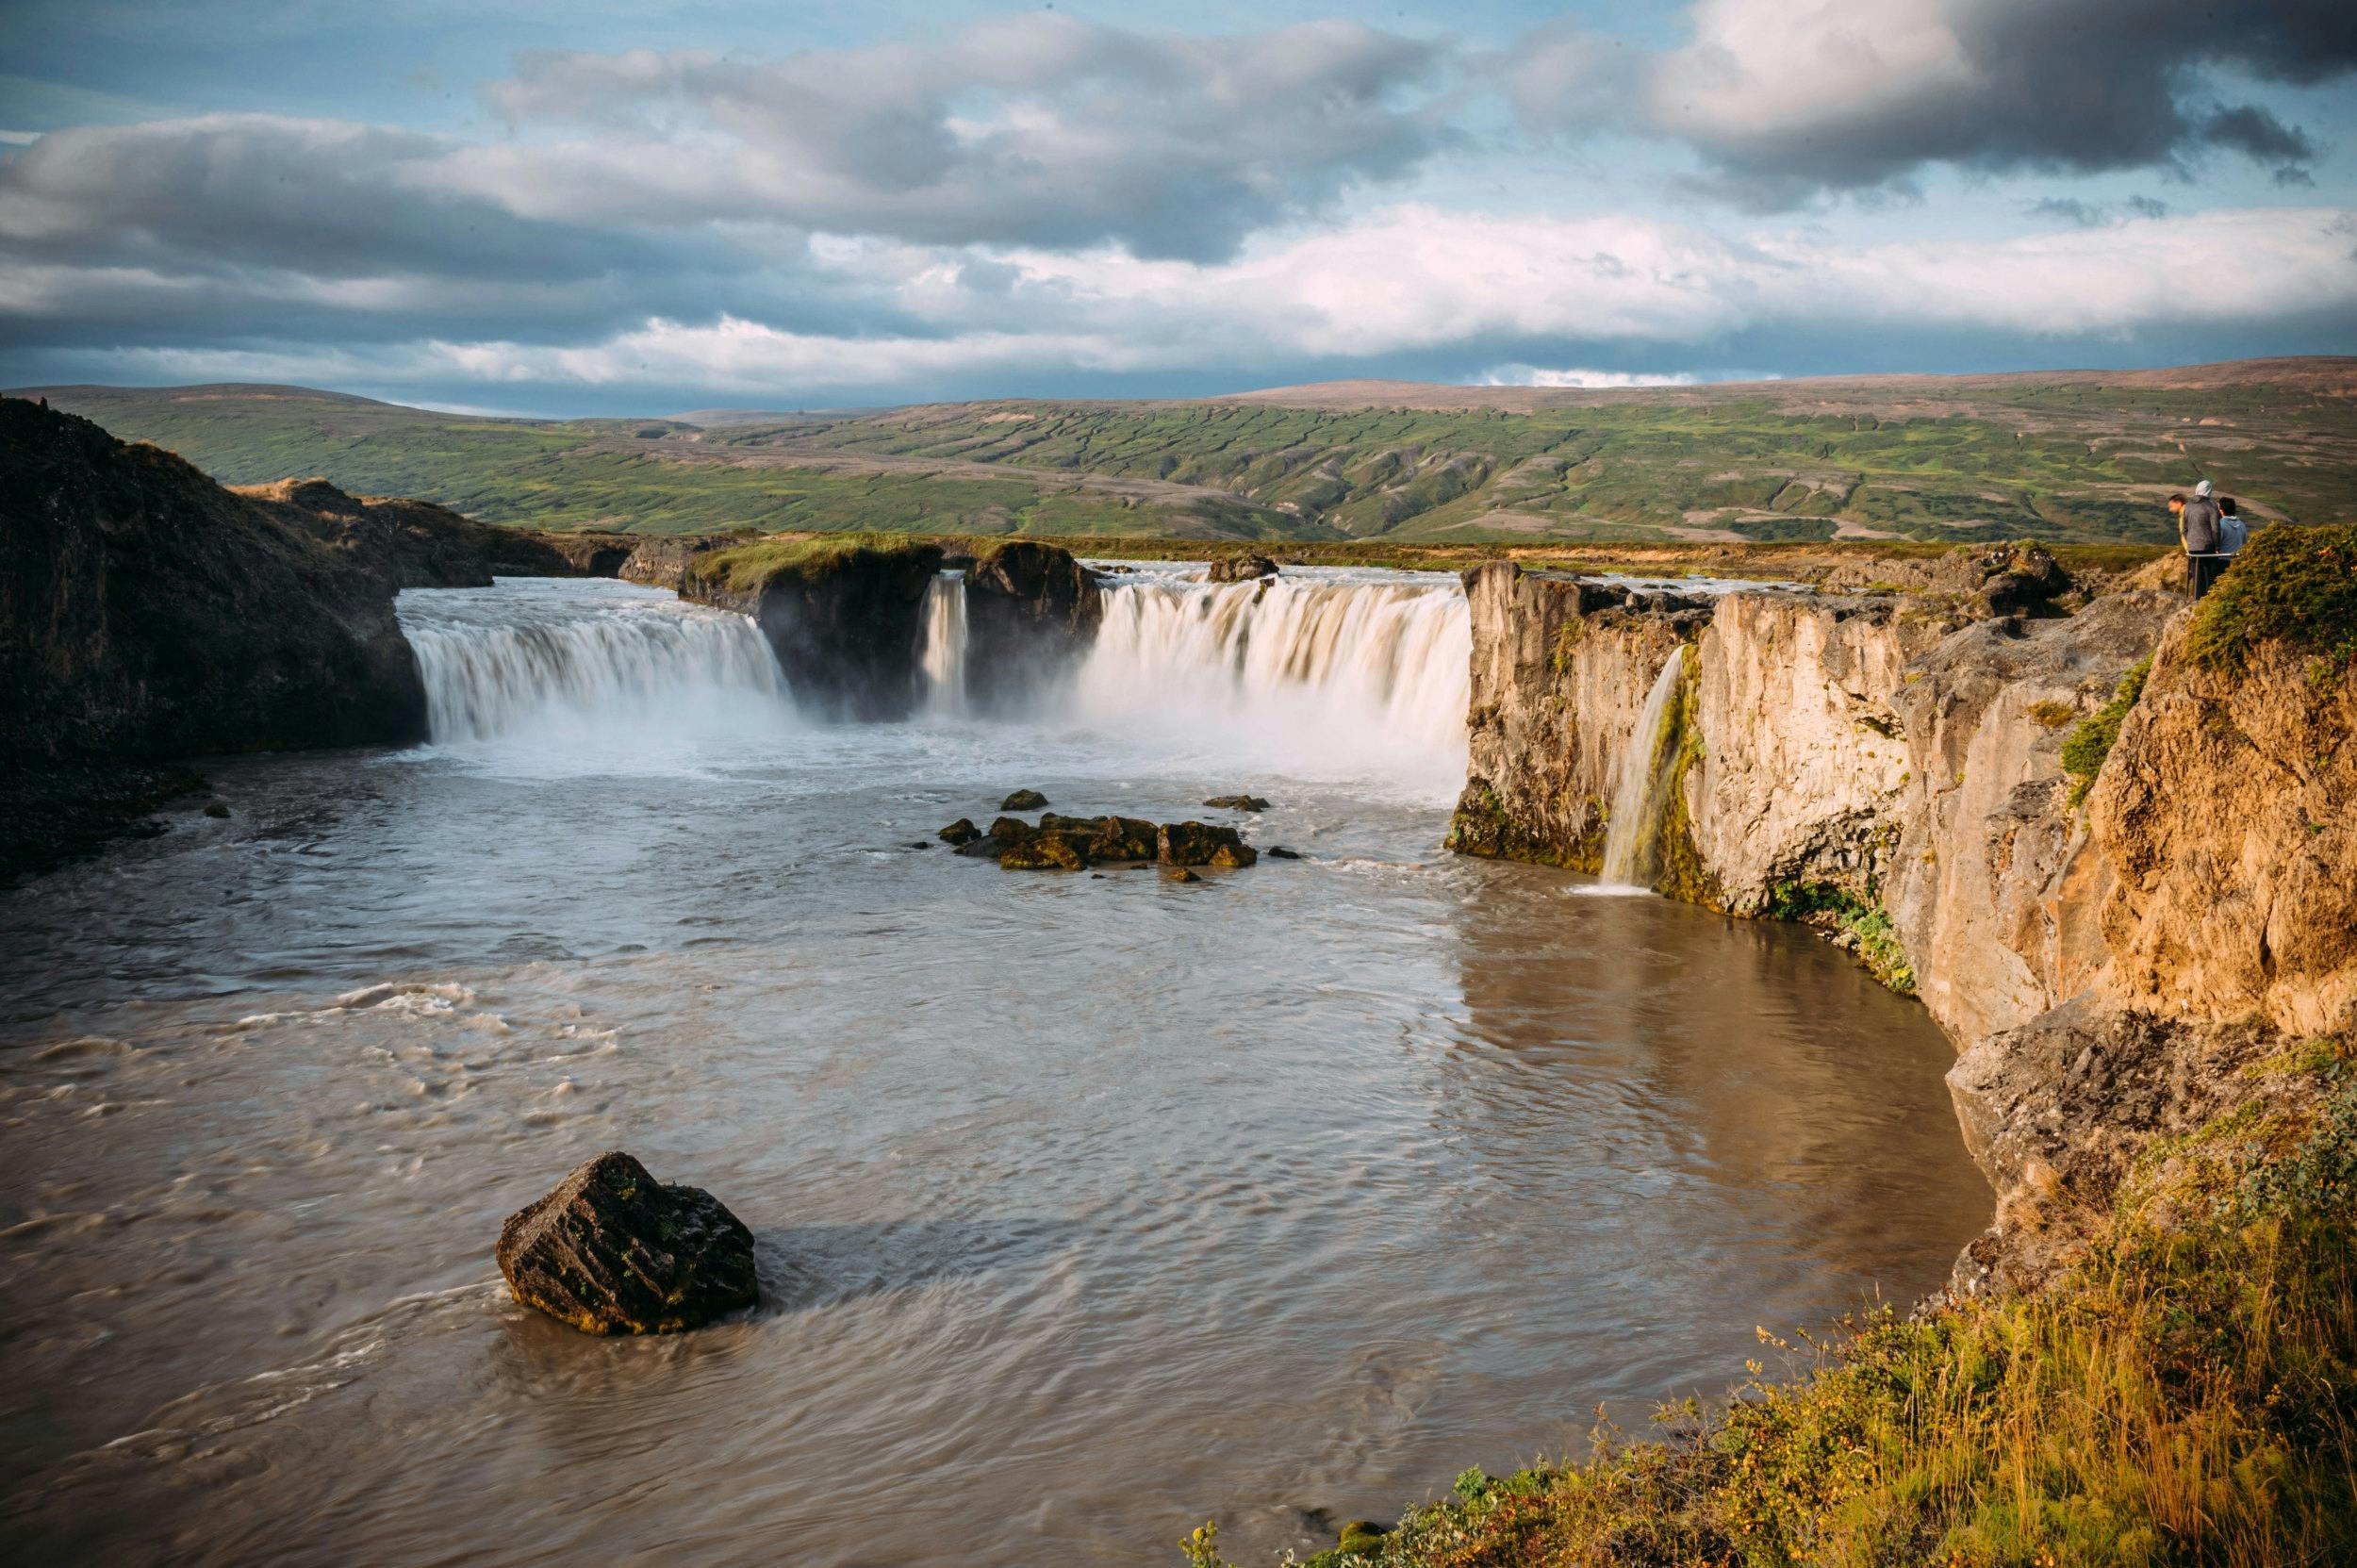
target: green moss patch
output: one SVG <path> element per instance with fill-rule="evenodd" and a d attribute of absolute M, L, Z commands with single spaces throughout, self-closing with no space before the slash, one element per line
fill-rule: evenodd
<path fill-rule="evenodd" d="M 2254 647 L 2269 641 L 2321 658 L 2339 669 L 2357 665 L 2357 524 L 2330 527 L 2274 526 L 2257 532 L 2200 606 L 2187 637 L 2186 655 L 2195 666 L 2215 672 L 2233 672 L 2244 668 Z"/>
<path fill-rule="evenodd" d="M 1772 884 L 1760 912 L 1762 917 L 1807 923 L 1838 934 L 1841 943 L 1885 985 L 1900 995 L 1912 996 L 1916 990 L 1916 974 L 1887 913 L 1877 904 L 1835 884 L 1812 882 Z"/>
<path fill-rule="evenodd" d="M 2116 688 L 2114 697 L 2064 738 L 2061 759 L 2065 771 L 2073 777 L 2067 803 L 2074 811 L 2081 805 L 2117 740 L 2124 719 L 2138 701 L 2151 672 L 2152 660 L 2149 655 L 2129 669 Z"/>
<path fill-rule="evenodd" d="M 889 558 L 911 557 L 936 548 L 914 537 L 865 534 L 849 534 L 799 538 L 766 538 L 706 554 L 695 564 L 698 574 L 737 592 L 756 592 L 790 577 L 812 583 L 835 573 L 864 553 Z"/>

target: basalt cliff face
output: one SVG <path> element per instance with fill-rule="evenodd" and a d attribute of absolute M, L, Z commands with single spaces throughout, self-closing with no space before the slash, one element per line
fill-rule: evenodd
<path fill-rule="evenodd" d="M 1008 540 L 981 551 L 966 572 L 964 586 L 968 621 L 967 698 L 987 710 L 1028 701 L 1066 671 L 1093 641 L 1103 618 L 1103 600 L 1095 576 L 1065 549 L 1029 540 Z"/>
<path fill-rule="evenodd" d="M 1961 1050 L 1951 1079 L 1969 1142 L 2000 1193 L 1996 1224 L 1958 1265 L 1960 1289 L 2037 1284 L 2095 1224 L 2129 1163 L 2157 1136 L 2193 1127 L 2249 1090 L 2239 1069 L 2300 1037 L 2357 1028 L 2357 685 L 2349 654 L 2259 639 L 2229 674 L 2193 657 L 2194 614 L 2179 595 L 2113 592 L 2053 614 L 2066 590 L 2039 581 L 2026 602 L 2044 616 L 1994 613 L 2026 601 L 2010 582 L 1994 596 L 1742 590 L 1706 602 L 1495 565 L 1467 573 L 1474 634 L 1470 778 L 1449 840 L 1459 850 L 1597 868 L 1618 773 L 1647 696 L 1669 660 L 1683 666 L 1653 870 L 1661 891 L 1733 914 L 1806 918 L 1927 1007 Z M 2109 718 L 2118 738 L 2091 758 L 2071 737 Z M 2148 668 L 2140 697 L 2120 720 L 2114 694 Z M 2261 591 L 2267 560 L 2249 557 L 2235 569 Z"/>
<path fill-rule="evenodd" d="M 870 545 L 849 541 L 761 540 L 711 551 L 689 550 L 678 566 L 681 597 L 746 615 L 757 622 L 803 710 L 814 715 L 867 720 L 903 718 L 917 701 L 917 646 L 923 600 L 944 556 L 939 546 L 915 541 Z M 660 581 L 671 570 L 668 557 L 633 572 L 638 581 Z"/>
<path fill-rule="evenodd" d="M 281 509 L 223 489 L 179 457 L 150 446 L 125 446 L 91 422 L 14 399 L 0 401 L 0 731 L 8 734 L 6 872 L 48 863 L 153 803 L 169 784 L 193 781 L 156 766 L 204 752 L 412 741 L 425 733 L 425 700 L 414 656 L 392 614 L 397 583 L 385 560 L 347 542 L 331 542 L 288 520 Z"/>

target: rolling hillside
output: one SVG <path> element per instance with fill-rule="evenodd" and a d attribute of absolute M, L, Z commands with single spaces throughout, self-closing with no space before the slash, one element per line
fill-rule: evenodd
<path fill-rule="evenodd" d="M 1344 383 L 1187 402 L 987 402 L 830 414 L 757 415 L 713 409 L 668 419 L 547 421 L 449 415 L 297 388 L 41 388 L 30 390 L 127 437 L 172 447 L 230 484 L 316 472 L 350 490 L 420 496 L 501 523 L 674 533 L 738 527 L 1422 542 L 2045 538 L 2056 542 L 2167 541 L 2165 495 L 2209 476 L 2257 518 L 2319 521 L 2357 516 L 2357 359 L 2312 357 L 2135 372 L 2064 372 L 1970 377 L 1890 376 L 1606 391 Z"/>

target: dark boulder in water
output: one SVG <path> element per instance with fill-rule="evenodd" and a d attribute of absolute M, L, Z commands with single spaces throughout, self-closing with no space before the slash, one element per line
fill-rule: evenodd
<path fill-rule="evenodd" d="M 1050 802 L 1040 791 L 1029 788 L 1023 788 L 1011 793 L 1002 801 L 1000 808 L 1001 812 L 1010 812 L 1039 809 L 1047 806 Z"/>
<path fill-rule="evenodd" d="M 970 819 L 962 817 L 938 831 L 937 837 L 953 846 L 963 846 L 981 837 L 981 832 Z"/>
<path fill-rule="evenodd" d="M 1271 803 L 1268 800 L 1246 794 L 1236 794 L 1207 799 L 1201 803 L 1208 808 L 1229 809 L 1256 813 L 1268 809 Z"/>
<path fill-rule="evenodd" d="M 1085 842 L 1077 834 L 1059 830 L 1036 834 L 1003 850 L 999 857 L 999 865 L 1006 869 L 1084 869 L 1091 864 Z"/>
<path fill-rule="evenodd" d="M 1298 852 L 1283 846 L 1271 846 L 1265 852 L 1271 859 L 1294 860 L 1297 861 L 1303 858 Z"/>
<path fill-rule="evenodd" d="M 681 1332 L 758 1301 L 758 1284 L 750 1231 L 713 1196 L 695 1187 L 659 1183 L 629 1154 L 609 1150 L 576 1168 L 547 1196 L 506 1219 L 497 1247 L 498 1263 L 517 1300 L 592 1335 Z"/>
<path fill-rule="evenodd" d="M 1234 828 L 1191 821 L 1162 825 L 1159 834 L 1159 858 L 1163 864 L 1179 867 L 1210 866 L 1219 867 L 1240 867 L 1255 864 L 1258 852 L 1243 841 Z"/>
<path fill-rule="evenodd" d="M 1167 869 L 1166 875 L 1168 880 L 1179 883 L 1198 883 L 1203 881 L 1196 872 L 1184 867 L 1174 867 Z"/>
<path fill-rule="evenodd" d="M 1211 562 L 1207 573 L 1207 580 L 1213 583 L 1234 583 L 1276 576 L 1279 570 L 1277 563 L 1266 555 L 1256 553 L 1245 553 L 1241 554 L 1220 557 Z"/>

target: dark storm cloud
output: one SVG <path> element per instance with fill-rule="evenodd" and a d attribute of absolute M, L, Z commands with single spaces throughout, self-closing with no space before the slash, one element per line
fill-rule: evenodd
<path fill-rule="evenodd" d="M 1647 84 L 1647 112 L 1654 124 L 1692 143 L 1724 177 L 1715 188 L 1764 208 L 1828 190 L 1871 189 L 1901 180 L 1924 164 L 1941 162 L 1985 172 L 2036 170 L 2088 172 L 2179 164 L 2215 148 L 2242 153 L 2296 180 L 2318 151 L 2309 137 L 2259 105 L 2218 107 L 2209 78 L 2222 67 L 2263 81 L 2307 87 L 2357 70 L 2357 7 L 2347 0 L 2287 0 L 2235 8 L 2187 0 L 1895 0 L 1871 7 L 1797 10 L 1779 0 L 1706 0 L 1696 8 L 1694 41 L 1656 60 Z"/>
<path fill-rule="evenodd" d="M 1449 58 L 1446 46 L 1401 39 L 1347 22 L 1319 22 L 1243 37 L 1149 36 L 1036 13 L 986 21 L 941 43 L 813 53 L 751 62 L 698 54 L 537 55 L 486 96 L 516 126 L 576 129 L 585 140 L 483 149 L 464 161 L 464 177 L 517 206 L 554 190 L 577 209 L 685 221 L 756 214 L 825 229 L 931 243 L 997 243 L 1074 248 L 1110 241 L 1149 257 L 1222 260 L 1252 231 L 1319 208 L 1354 182 L 1396 178 L 1453 138 L 1422 97 Z M 657 135 L 725 157 L 726 166 L 640 165 L 629 146 Z"/>
<path fill-rule="evenodd" d="M 811 261 L 804 231 L 772 224 L 665 229 L 523 212 L 452 179 L 451 161 L 465 144 L 407 131 L 259 116 L 218 117 L 53 132 L 0 164 L 0 321 L 18 346 L 134 339 L 151 345 L 318 340 L 362 342 L 437 338 L 554 341 L 601 337 L 660 317 L 708 318 L 723 310 L 752 313 L 786 330 L 906 330 L 904 318 Z"/>

